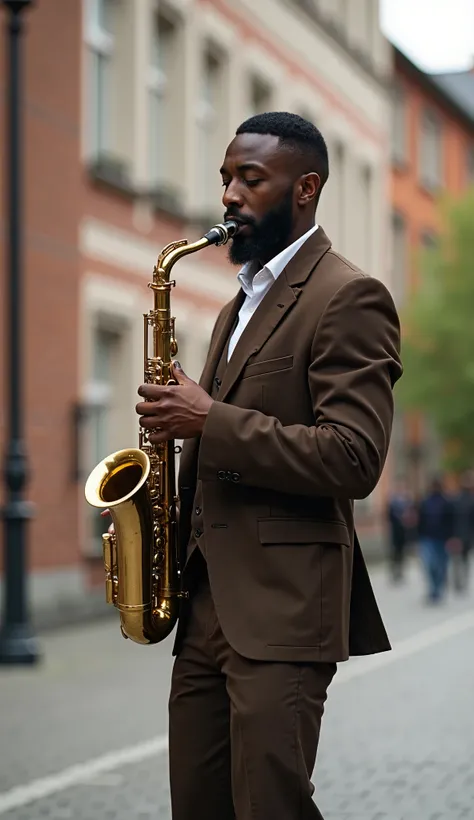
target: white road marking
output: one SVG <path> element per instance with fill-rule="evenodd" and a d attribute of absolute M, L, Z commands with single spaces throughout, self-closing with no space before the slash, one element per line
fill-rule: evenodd
<path fill-rule="evenodd" d="M 331 686 L 344 683 L 413 655 L 443 641 L 448 638 L 458 635 L 474 627 L 474 612 L 467 612 L 418 633 L 393 645 L 392 651 L 355 659 L 349 664 L 340 666 Z"/>
<path fill-rule="evenodd" d="M 152 756 L 165 752 L 168 747 L 167 735 L 161 735 L 147 741 L 103 755 L 80 764 L 69 767 L 61 772 L 32 781 L 25 785 L 16 787 L 0 795 L 0 815 L 17 808 L 60 792 L 70 787 L 89 782 L 103 773 L 111 772 L 125 765 L 142 761 Z M 341 665 L 332 685 L 342 684 L 365 675 L 422 651 L 447 639 L 474 628 L 474 612 L 468 612 L 450 619 L 441 624 L 429 628 L 394 645 L 393 651 L 354 660 L 348 665 Z"/>
<path fill-rule="evenodd" d="M 168 741 L 167 736 L 163 735 L 142 743 L 109 753 L 80 764 L 69 767 L 61 772 L 50 776 L 37 779 L 23 786 L 16 787 L 0 795 L 0 814 L 52 795 L 73 786 L 86 782 L 90 782 L 92 778 L 103 773 L 112 771 L 124 765 L 141 761 L 166 750 Z"/>

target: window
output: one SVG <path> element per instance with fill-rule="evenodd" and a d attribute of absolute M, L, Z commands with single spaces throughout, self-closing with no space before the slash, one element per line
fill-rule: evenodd
<path fill-rule="evenodd" d="M 395 164 L 402 165 L 406 162 L 407 154 L 407 127 L 406 104 L 405 92 L 400 85 L 396 85 L 393 92 L 392 109 L 392 158 Z"/>
<path fill-rule="evenodd" d="M 110 412 L 109 405 L 113 389 L 113 361 L 119 344 L 120 338 L 118 333 L 99 327 L 95 329 L 93 344 L 93 380 L 91 386 L 91 394 L 95 401 L 96 410 L 92 445 L 94 464 L 108 454 L 108 417 Z"/>
<path fill-rule="evenodd" d="M 88 0 L 86 7 L 86 40 L 88 51 L 88 100 L 89 122 L 89 152 L 92 157 L 97 158 L 110 150 L 110 124 L 111 114 L 110 110 L 113 78 L 112 69 L 112 60 L 114 48 L 113 22 L 114 8 L 114 0 Z"/>
<path fill-rule="evenodd" d="M 271 111 L 272 107 L 272 89 L 269 83 L 261 78 L 254 75 L 250 79 L 250 116 Z"/>
<path fill-rule="evenodd" d="M 467 152 L 467 179 L 468 185 L 474 185 L 474 146 L 469 146 Z"/>
<path fill-rule="evenodd" d="M 340 143 L 336 143 L 333 156 L 332 165 L 333 191 L 335 202 L 334 212 L 336 240 L 338 248 L 343 254 L 345 251 L 345 240 L 346 236 L 345 215 L 345 207 L 346 203 L 345 190 L 346 166 L 346 154 L 344 146 Z"/>
<path fill-rule="evenodd" d="M 198 162 L 200 170 L 200 188 L 202 192 L 202 203 L 203 209 L 211 212 L 216 206 L 216 189 L 212 182 L 213 178 L 218 178 L 216 170 L 218 163 L 216 159 L 219 155 L 219 122 L 223 88 L 222 84 L 223 74 L 223 60 L 218 50 L 210 46 L 204 51 L 201 78 L 201 84 L 198 117 L 198 123 L 200 132 Z"/>
<path fill-rule="evenodd" d="M 442 185 L 442 132 L 440 120 L 433 112 L 427 110 L 422 114 L 420 141 L 420 154 L 419 163 L 421 184 L 430 191 L 436 189 Z"/>
<path fill-rule="evenodd" d="M 437 249 L 438 245 L 438 238 L 436 234 L 428 229 L 423 231 L 421 235 L 421 242 L 422 248 L 426 251 L 432 251 Z"/>
<path fill-rule="evenodd" d="M 372 262 L 372 236 L 373 232 L 372 205 L 373 176 L 372 169 L 368 166 L 363 166 L 361 170 L 361 192 L 362 198 L 361 205 L 362 221 L 363 219 L 361 234 L 362 245 L 361 264 L 369 274 L 371 272 Z"/>
<path fill-rule="evenodd" d="M 164 182 L 165 172 L 170 152 L 170 145 L 168 144 L 170 116 L 169 108 L 170 94 L 170 80 L 173 50 L 176 30 L 174 25 L 164 15 L 156 15 L 155 24 L 151 31 L 150 55 L 148 79 L 148 151 L 149 179 L 152 186 Z"/>
<path fill-rule="evenodd" d="M 392 275 L 391 287 L 393 298 L 398 307 L 404 299 L 408 277 L 408 257 L 407 234 L 407 228 L 405 220 L 401 214 L 394 212 L 392 215 Z"/>
<path fill-rule="evenodd" d="M 347 30 L 348 8 L 348 0 L 336 0 L 333 2 L 332 11 L 334 23 L 339 31 L 344 34 Z"/>
<path fill-rule="evenodd" d="M 94 466 L 115 449 L 114 432 L 116 427 L 113 401 L 117 380 L 117 369 L 119 363 L 122 338 L 120 332 L 109 329 L 99 323 L 94 329 L 92 346 L 91 379 L 88 387 L 87 396 L 89 408 L 88 432 L 90 465 Z M 104 527 L 103 520 L 97 515 L 97 511 L 90 511 L 91 519 L 91 549 L 94 554 L 101 551 L 101 538 Z"/>
<path fill-rule="evenodd" d="M 364 50 L 369 58 L 372 56 L 374 41 L 375 21 L 373 16 L 377 15 L 377 26 L 378 24 L 378 6 L 371 0 L 363 0 L 361 12 L 363 17 L 362 34 Z"/>

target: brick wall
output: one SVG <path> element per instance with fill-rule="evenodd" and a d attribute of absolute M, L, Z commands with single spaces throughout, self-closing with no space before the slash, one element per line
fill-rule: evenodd
<path fill-rule="evenodd" d="M 69 408 L 76 395 L 78 254 L 77 249 L 77 229 L 81 203 L 81 171 L 79 161 L 79 45 L 81 4 L 71 0 L 59 4 L 53 0 L 42 0 L 25 15 L 26 30 L 23 44 L 25 70 L 24 95 L 24 229 L 25 233 L 23 322 L 24 344 L 24 384 L 25 429 L 31 476 L 26 496 L 37 505 L 37 515 L 31 526 L 30 543 L 32 565 L 45 567 L 77 562 L 77 546 L 73 536 L 77 518 L 76 489 L 69 479 L 66 455 L 70 448 Z M 5 203 L 2 197 L 0 208 L 1 233 L 0 302 L 4 306 L 5 282 Z M 5 93 L 6 71 L 0 73 L 1 151 L 2 182 L 6 160 L 4 139 L 5 127 Z M 3 459 L 5 439 L 5 392 L 8 388 L 3 377 L 0 396 L 0 445 Z M 5 16 L 3 12 L 0 49 L 3 62 L 5 51 Z"/>

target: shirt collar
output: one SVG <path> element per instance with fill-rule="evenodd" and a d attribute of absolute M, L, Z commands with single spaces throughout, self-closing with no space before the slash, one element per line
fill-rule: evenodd
<path fill-rule="evenodd" d="M 245 294 L 250 297 L 253 295 L 253 280 L 256 274 L 262 270 L 267 271 L 275 281 L 293 257 L 311 235 L 318 229 L 317 223 L 307 232 L 273 258 L 261 269 L 256 261 L 246 263 L 240 270 L 237 277 Z"/>

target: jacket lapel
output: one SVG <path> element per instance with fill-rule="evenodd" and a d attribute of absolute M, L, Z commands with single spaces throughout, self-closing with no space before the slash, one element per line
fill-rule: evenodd
<path fill-rule="evenodd" d="M 322 257 L 330 248 L 331 244 L 323 229 L 319 229 L 309 238 L 291 260 L 271 287 L 250 320 L 237 344 L 228 364 L 217 398 L 220 401 L 225 401 L 249 359 L 259 351 L 296 302 L 301 292 L 299 285 L 303 284 Z M 223 344 L 219 346 L 220 356 L 227 337 L 223 334 Z M 227 324 L 229 334 L 232 325 Z"/>

